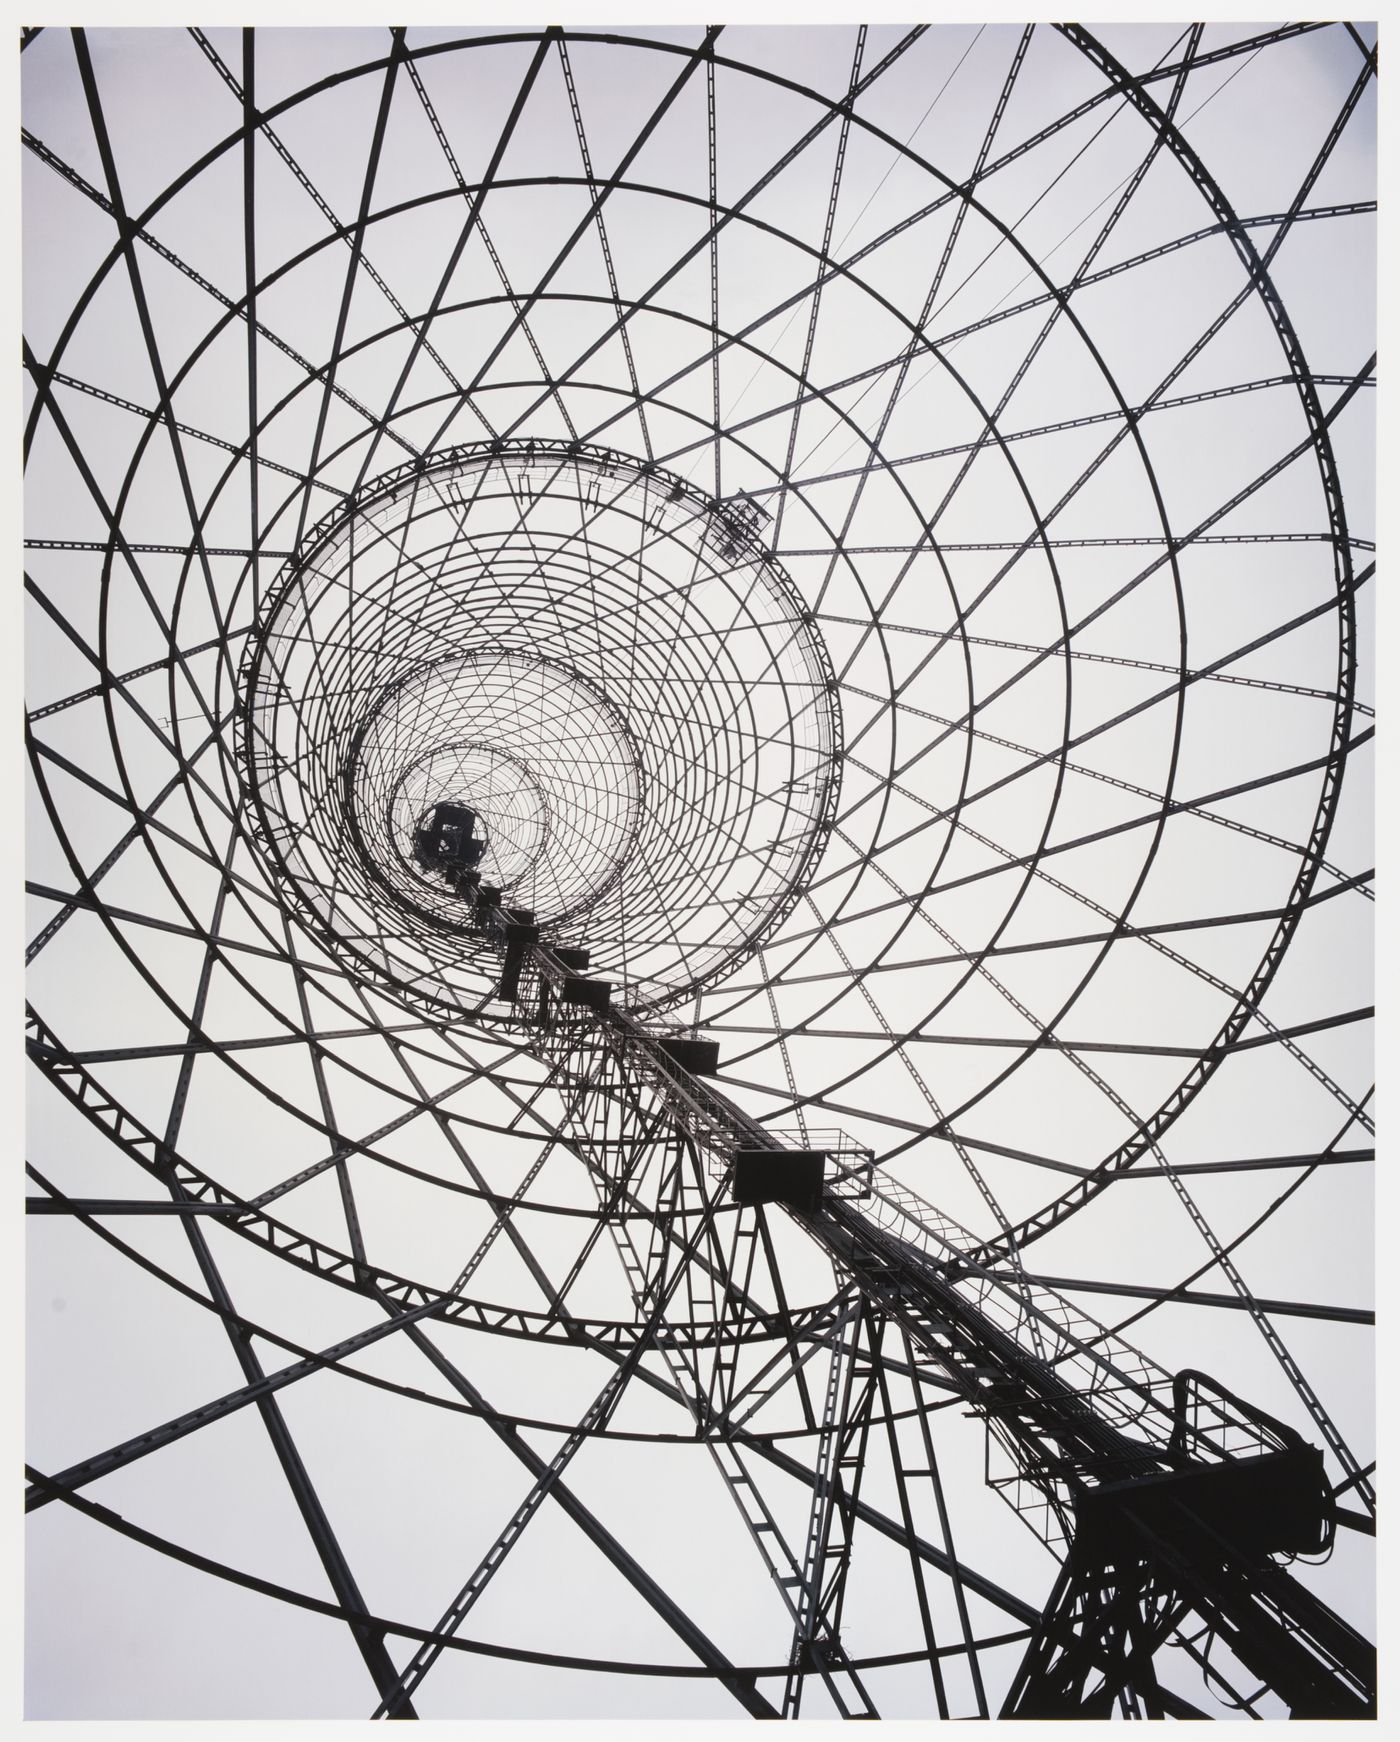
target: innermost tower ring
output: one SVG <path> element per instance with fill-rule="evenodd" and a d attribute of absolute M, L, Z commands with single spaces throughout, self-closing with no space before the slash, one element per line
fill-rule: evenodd
<path fill-rule="evenodd" d="M 450 919 L 461 917 L 460 899 L 421 873 L 412 860 L 413 829 L 437 803 L 463 803 L 477 813 L 489 844 L 479 867 L 482 878 L 558 926 L 592 906 L 621 873 L 636 841 L 643 785 L 638 751 L 616 709 L 576 673 L 554 660 L 485 651 L 431 664 L 408 676 L 381 697 L 358 734 L 348 766 L 349 803 L 364 849 L 391 887 Z"/>
<path fill-rule="evenodd" d="M 313 529 L 277 580 L 251 634 L 240 680 L 242 759 L 258 839 L 295 904 L 325 944 L 384 984 L 454 1009 L 488 1007 L 498 967 L 458 898 L 419 872 L 409 853 L 412 828 L 435 802 L 462 802 L 481 815 L 489 843 L 483 874 L 535 911 L 546 940 L 585 943 L 625 1007 L 666 1006 L 689 996 L 760 946 L 793 907 L 829 834 L 837 801 L 840 737 L 835 678 L 809 609 L 762 543 L 763 511 L 746 496 L 715 502 L 669 471 L 585 445 L 503 441 L 453 449 L 382 476 Z"/>

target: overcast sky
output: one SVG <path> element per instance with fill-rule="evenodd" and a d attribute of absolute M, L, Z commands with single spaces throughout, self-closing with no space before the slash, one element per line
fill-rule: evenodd
<path fill-rule="evenodd" d="M 375 718 L 374 802 L 478 794 L 554 844 L 519 888 L 609 967 L 655 1026 L 691 1023 L 721 1043 L 721 1086 L 774 1129 L 841 1127 L 978 1244 L 1004 1238 L 1102 1163 L 1132 1164 L 1023 1256 L 1166 1373 L 1196 1366 L 1326 1447 L 1332 1482 L 1374 1455 L 1369 1330 L 1346 1317 L 1372 1304 L 1370 997 L 1375 100 L 1370 27 L 1325 26 L 1227 53 L 1261 26 L 1106 25 L 1093 36 L 1175 119 L 1170 144 L 1111 87 L 1097 49 L 1043 24 L 725 28 L 708 67 L 691 24 L 603 36 L 412 27 L 395 62 L 387 29 L 260 31 L 253 97 L 272 117 L 244 153 L 241 33 L 114 29 L 43 32 L 23 53 L 27 700 L 35 747 L 26 808 L 31 1004 L 96 1085 L 199 1172 L 334 1252 L 352 1245 L 336 1150 L 371 1264 L 449 1293 L 497 1220 L 484 1194 L 523 1195 L 461 1294 L 524 1314 L 525 1337 L 429 1320 L 421 1332 L 548 1459 L 611 1376 L 612 1360 L 544 1331 L 549 1298 L 581 1256 L 600 1201 L 583 1163 L 555 1144 L 566 1103 L 481 1000 L 483 956 L 344 863 L 341 777 L 356 729 Z M 367 1717 L 374 1685 L 344 1625 L 204 1574 L 53 1503 L 29 1525 L 27 1715 L 46 1718 Z M 524 1464 L 403 1332 L 360 1353 L 283 1391 L 280 1406 L 371 1614 L 430 1628 L 530 1486 Z M 29 1461 L 51 1474 L 243 1383 L 181 1225 L 168 1216 L 74 1219 L 30 1219 Z M 625 1663 L 694 1665 L 683 1643 L 549 1502 L 484 1593 L 416 1699 L 420 1716 L 733 1716 L 740 1708 L 704 1678 L 572 1671 L 490 1655 L 491 1646 Z M 734 1663 L 784 1664 L 791 1624 L 714 1464 L 655 1351 L 566 1481 Z M 198 1555 L 323 1600 L 331 1590 L 255 1411 L 244 1409 L 92 1484 L 89 1498 Z M 382 1321 L 382 1309 L 206 1217 L 203 1238 L 269 1370 Z M 934 1413 L 957 1553 L 988 1580 L 1039 1606 L 1056 1562 L 983 1480 L 983 1428 L 951 1408 Z M 67 1196 L 159 1198 L 164 1190 L 35 1071 L 27 1089 L 30 1162 Z M 857 1535 L 843 1638 L 863 1658 L 919 1647 L 908 1558 L 873 1531 Z M 435 496 L 353 569 L 304 541 L 355 493 L 425 455 Z M 568 1285 L 568 1311 L 591 1324 L 637 1321 L 626 1272 L 606 1232 Z M 820 1306 L 838 1287 L 829 1260 L 774 1211 L 774 1267 L 790 1306 Z M 268 619 L 291 641 L 266 689 L 269 754 L 250 764 L 232 718 Z M 1345 1532 L 1313 1588 L 1369 1628 L 1370 1571 Z M 808 1466 L 816 1452 L 789 1378 L 750 1425 Z M 914 1463 L 908 1423 L 871 1432 L 863 1497 L 897 1513 L 892 1450 Z M 611 485 L 579 465 L 486 464 L 475 443 L 611 452 Z M 883 1716 L 934 1710 L 927 1665 L 870 1671 Z M 810 1489 L 756 1458 L 758 1487 L 800 1555 Z M 272 808 L 302 829 L 283 876 L 246 821 Z M 980 1653 L 994 1708 L 1023 1647 Z M 755 503 L 756 544 L 725 552 L 736 497 Z M 634 486 L 644 461 L 677 483 L 673 507 Z M 933 1591 L 940 1641 L 961 1637 L 946 1580 Z M 1130 1296 L 1187 1282 L 1220 1306 Z M 1004 1609 L 974 1599 L 974 1630 L 1011 1631 Z M 115 203 L 140 225 L 129 260 L 116 245 Z M 970 1677 L 950 1658 L 949 1699 L 973 1711 Z M 660 1154 L 636 1185 L 655 1204 Z"/>

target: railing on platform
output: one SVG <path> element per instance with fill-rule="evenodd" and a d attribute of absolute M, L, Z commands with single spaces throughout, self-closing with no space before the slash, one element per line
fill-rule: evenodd
<path fill-rule="evenodd" d="M 847 1132 L 838 1128 L 778 1128 L 771 1131 L 773 1137 L 780 1140 L 781 1147 L 799 1151 L 818 1152 L 824 1156 L 823 1191 L 839 1198 L 864 1201 L 873 1198 L 875 1154 L 873 1149 L 859 1142 Z"/>

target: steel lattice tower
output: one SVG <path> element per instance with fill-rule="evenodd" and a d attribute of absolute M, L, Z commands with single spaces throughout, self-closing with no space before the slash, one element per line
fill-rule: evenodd
<path fill-rule="evenodd" d="M 1374 31 L 1296 23 L 1282 27 L 1040 27 L 24 32 L 30 1001 L 32 1716 L 1362 1716 L 1375 1711 L 1369 1377 L 1368 797 Z"/>

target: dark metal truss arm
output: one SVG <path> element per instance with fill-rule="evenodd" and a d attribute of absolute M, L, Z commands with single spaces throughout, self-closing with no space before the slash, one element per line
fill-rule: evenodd
<path fill-rule="evenodd" d="M 189 647 L 174 651 L 162 658 L 119 674 L 112 674 L 99 683 L 28 711 L 27 720 L 31 726 L 39 721 L 76 704 L 102 696 L 110 690 L 122 688 L 142 677 L 170 669 L 174 664 L 223 646 L 249 632 L 245 630 L 235 630 Z M 26 545 L 41 542 L 53 543 L 57 541 L 27 541 Z"/>
<path fill-rule="evenodd" d="M 814 1668 L 821 1674 L 842 1717 L 879 1717 L 873 1702 L 858 1674 L 852 1671 L 841 1644 L 841 1619 L 853 1543 L 854 1502 L 858 1497 L 880 1366 L 877 1352 L 883 1324 L 864 1300 L 833 1341 L 815 1459 L 815 1475 L 803 1561 L 798 1585 L 794 1633 L 782 1704 L 782 1717 L 797 1718 L 807 1674 Z"/>
<path fill-rule="evenodd" d="M 1201 680 L 1324 701 L 1336 706 L 1341 699 L 1336 690 L 1302 685 L 1216 669 L 1198 672 L 1189 669 L 1183 674 L 1179 666 L 1094 651 L 1086 648 L 1070 646 L 1063 650 L 1069 659 L 1182 677 L 1191 682 Z M 1040 651 L 1035 643 L 1015 642 L 1001 638 L 967 635 L 958 637 L 970 646 L 989 646 L 1011 651 L 1032 653 Z M 903 633 L 930 639 L 942 638 L 948 631 L 885 621 L 882 625 L 884 632 Z M 901 706 L 917 717 L 941 726 L 949 723 L 947 718 L 904 703 L 901 695 Z M 863 628 L 865 619 L 824 614 L 821 619 Z M 1015 742 L 978 730 L 974 735 L 1018 749 Z M 1370 716 L 1374 714 L 1373 707 L 1355 702 L 1353 711 Z M 868 700 L 880 698 L 851 684 L 853 691 Z M 1108 778 L 1091 769 L 1080 769 L 1101 779 Z M 1289 540 L 1298 535 L 1280 535 Z M 1329 535 L 1317 534 L 1320 541 Z M 1162 543 L 1159 539 L 1143 542 Z"/>
<path fill-rule="evenodd" d="M 181 435 L 209 444 L 240 458 L 247 454 L 258 464 L 288 477 L 303 487 L 308 483 L 344 502 L 348 493 L 322 479 L 308 479 L 306 474 L 269 458 L 260 452 L 252 456 L 246 443 L 242 447 L 180 420 L 175 426 Z M 146 423 L 165 423 L 168 413 L 162 408 L 150 409 L 55 368 L 47 375 L 50 382 L 93 397 L 105 403 L 130 412 Z M 32 359 L 26 359 L 24 365 L 28 369 L 35 367 Z M 284 554 L 261 551 L 264 555 Z M 132 546 L 131 548 L 168 548 Z M 250 427 L 257 430 L 255 421 Z"/>
<path fill-rule="evenodd" d="M 1029 1274 L 1018 1272 L 1005 1278 L 1009 1283 L 1019 1280 L 1073 1293 L 1077 1291 L 1116 1295 L 1158 1302 L 1244 1310 L 1249 1310 L 1251 1303 L 1235 1294 L 1192 1290 L 1181 1284 L 1174 1288 Z M 1370 1326 L 1375 1325 L 1375 1313 L 1371 1310 L 1254 1296 L 1252 1305 L 1264 1313 Z"/>
<path fill-rule="evenodd" d="M 981 1048 L 1029 1048 L 1035 1050 L 1120 1054 L 1197 1059 L 1217 1049 L 1219 1042 L 1197 1047 L 1095 1040 L 1066 1039 L 1049 1033 L 1032 1037 L 938 1034 L 916 1031 L 900 1033 L 877 1030 L 839 1029 L 808 1025 L 803 1032 L 813 1038 L 855 1040 L 865 1042 L 894 1042 L 901 1046 L 913 1043 L 970 1046 Z M 1374 1006 L 1368 1006 L 1234 1041 L 1228 1051 L 1235 1053 L 1374 1018 Z M 717 1022 L 707 1025 L 715 1032 L 734 1034 L 765 1034 L 772 1031 L 758 1025 Z"/>

